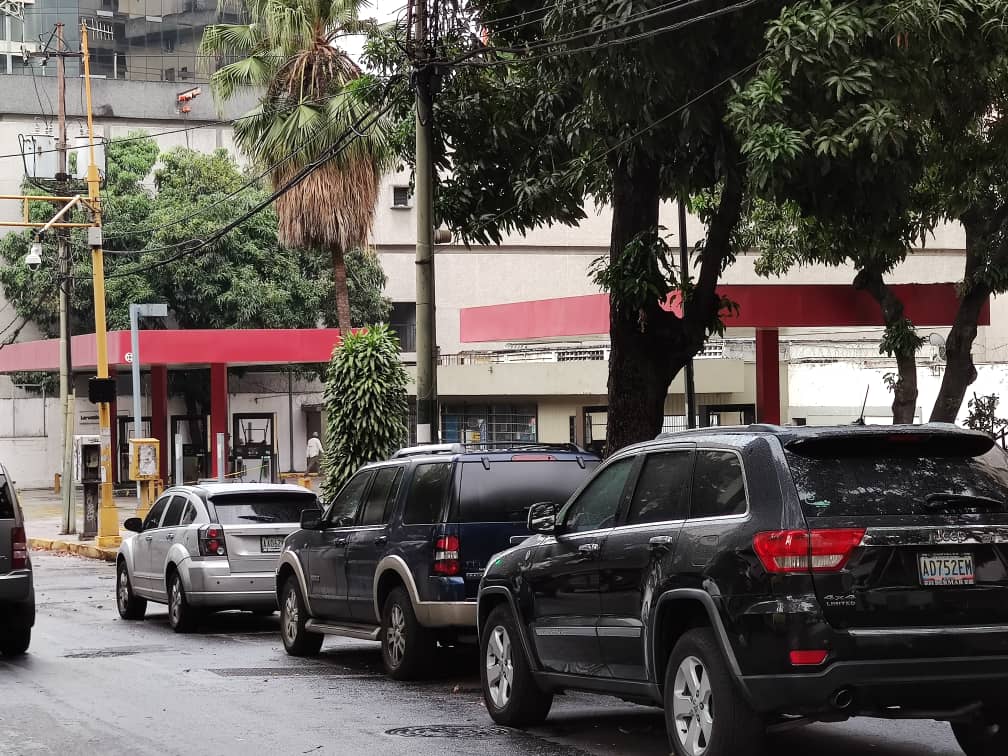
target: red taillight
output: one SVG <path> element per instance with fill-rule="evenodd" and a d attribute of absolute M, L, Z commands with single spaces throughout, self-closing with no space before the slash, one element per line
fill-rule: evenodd
<path fill-rule="evenodd" d="M 223 530 L 219 525 L 208 525 L 200 529 L 199 542 L 200 554 L 204 556 L 226 556 L 227 552 L 226 543 Z"/>
<path fill-rule="evenodd" d="M 459 559 L 460 543 L 457 536 L 444 536 L 436 539 L 433 569 L 434 574 L 446 576 L 456 576 L 460 574 L 461 568 Z"/>
<path fill-rule="evenodd" d="M 823 649 L 817 650 L 792 650 L 790 653 L 790 661 L 793 666 L 817 666 L 822 664 L 826 659 L 828 655 L 828 651 Z"/>
<path fill-rule="evenodd" d="M 865 529 L 826 529 L 809 531 L 801 530 L 783 530 L 757 533 L 754 539 L 754 549 L 767 571 L 774 573 L 807 572 L 829 572 L 841 570 L 847 562 L 852 552 L 860 543 L 865 533 Z"/>
<path fill-rule="evenodd" d="M 26 534 L 23 527 L 18 526 L 11 529 L 12 551 L 12 569 L 26 569 L 28 565 L 28 548 Z"/>

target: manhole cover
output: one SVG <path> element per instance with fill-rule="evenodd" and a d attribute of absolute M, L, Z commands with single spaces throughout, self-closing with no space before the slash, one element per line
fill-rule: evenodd
<path fill-rule="evenodd" d="M 412 726 L 396 728 L 386 731 L 387 735 L 406 737 L 465 739 L 474 739 L 489 738 L 510 735 L 508 729 L 493 727 L 460 725 L 428 725 L 424 726 Z"/>

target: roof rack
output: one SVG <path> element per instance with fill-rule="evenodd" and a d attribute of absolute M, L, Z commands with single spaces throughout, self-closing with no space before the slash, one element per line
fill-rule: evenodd
<path fill-rule="evenodd" d="M 573 453 L 588 453 L 583 449 L 572 443 L 524 442 L 475 442 L 462 444 L 466 451 L 491 451 L 496 452 L 519 451 L 559 451 Z"/>
<path fill-rule="evenodd" d="M 452 444 L 427 444 L 401 448 L 392 454 L 392 459 L 423 455 L 445 454 L 464 453 L 466 450 L 464 445 L 459 443 Z"/>
<path fill-rule="evenodd" d="M 677 438 L 685 435 L 702 434 L 735 433 L 781 433 L 785 430 L 784 426 L 762 423 L 754 423 L 746 425 L 711 426 L 660 433 L 655 440 L 668 440 Z"/>

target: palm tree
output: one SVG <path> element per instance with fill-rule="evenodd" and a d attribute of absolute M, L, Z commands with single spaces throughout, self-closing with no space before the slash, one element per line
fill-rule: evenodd
<path fill-rule="evenodd" d="M 232 60 L 211 74 L 213 94 L 225 102 L 241 90 L 261 92 L 259 106 L 234 123 L 236 143 L 255 163 L 268 170 L 274 187 L 281 187 L 307 165 L 346 139 L 349 129 L 371 110 L 362 91 L 367 82 L 358 66 L 334 42 L 340 36 L 361 31 L 368 25 L 358 17 L 363 0 L 221 0 L 221 11 L 234 2 L 242 3 L 248 23 L 207 26 L 199 49 L 205 60 Z M 339 328 L 346 331 L 351 325 L 344 253 L 366 245 L 372 226 L 380 176 L 392 156 L 387 139 L 389 124 L 382 118 L 337 155 L 310 173 L 306 179 L 276 200 L 280 242 L 291 248 L 325 248 L 331 255 Z"/>

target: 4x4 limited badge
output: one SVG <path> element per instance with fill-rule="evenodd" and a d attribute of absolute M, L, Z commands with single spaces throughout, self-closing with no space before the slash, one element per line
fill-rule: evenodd
<path fill-rule="evenodd" d="M 843 607 L 852 608 L 856 607 L 856 597 L 852 594 L 846 595 L 829 595 L 825 596 L 823 601 L 826 606 L 830 608 L 836 608 Z"/>

